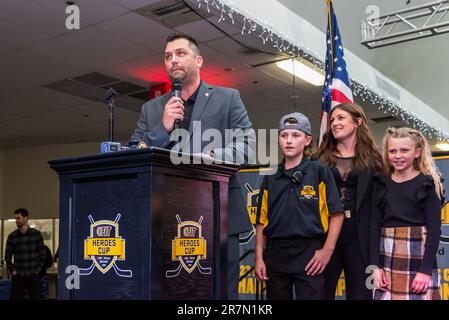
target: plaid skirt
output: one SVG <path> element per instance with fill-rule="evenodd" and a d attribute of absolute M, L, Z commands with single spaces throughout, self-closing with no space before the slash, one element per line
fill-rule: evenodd
<path fill-rule="evenodd" d="M 380 247 L 380 257 L 383 262 L 383 267 L 388 283 L 385 291 L 377 289 L 373 289 L 373 300 L 440 300 L 439 286 L 440 282 L 437 268 L 433 270 L 428 290 L 422 294 L 416 294 L 411 291 L 412 283 L 423 258 L 427 231 L 425 226 L 416 226 L 414 227 L 394 227 L 382 228 L 381 242 Z"/>

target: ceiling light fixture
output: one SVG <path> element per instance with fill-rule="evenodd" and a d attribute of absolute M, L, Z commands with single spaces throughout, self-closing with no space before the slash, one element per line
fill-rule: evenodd
<path fill-rule="evenodd" d="M 305 81 L 310 83 L 315 86 L 322 86 L 324 83 L 324 75 L 316 70 L 301 62 L 294 60 L 290 59 L 276 62 L 277 67 Z"/>
<path fill-rule="evenodd" d="M 436 143 L 435 147 L 442 151 L 449 151 L 449 143 L 444 141 Z"/>

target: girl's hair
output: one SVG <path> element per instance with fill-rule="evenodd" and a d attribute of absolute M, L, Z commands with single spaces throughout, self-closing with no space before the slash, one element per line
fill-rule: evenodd
<path fill-rule="evenodd" d="M 353 121 L 357 124 L 361 120 L 360 126 L 356 128 L 356 133 L 355 156 L 352 161 L 353 168 L 357 170 L 373 168 L 377 171 L 382 171 L 382 157 L 371 132 L 367 124 L 367 118 L 362 108 L 354 103 L 344 103 L 336 106 L 330 111 L 330 117 L 334 111 L 338 109 L 348 112 L 351 116 Z M 318 159 L 324 163 L 331 166 L 335 166 L 336 162 L 337 146 L 338 142 L 334 137 L 331 130 L 331 126 L 329 125 L 323 137 L 323 141 L 316 152 L 314 158 Z"/>
<path fill-rule="evenodd" d="M 410 138 L 415 144 L 415 148 L 421 150 L 419 157 L 414 159 L 413 167 L 416 169 L 424 174 L 432 176 L 435 185 L 435 189 L 438 196 L 441 199 L 443 188 L 440 178 L 441 174 L 432 157 L 430 145 L 420 131 L 411 128 L 403 127 L 397 128 L 391 127 L 386 130 L 386 133 L 383 139 L 383 149 L 384 171 L 388 174 L 393 173 L 394 169 L 388 160 L 388 138 Z"/>

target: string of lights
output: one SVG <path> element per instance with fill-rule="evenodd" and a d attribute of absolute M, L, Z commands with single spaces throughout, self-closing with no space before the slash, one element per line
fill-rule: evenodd
<path fill-rule="evenodd" d="M 211 10 L 218 11 L 219 18 L 218 23 L 229 21 L 234 25 L 238 15 L 241 22 L 242 20 L 241 34 L 246 35 L 257 34 L 263 45 L 271 46 L 280 52 L 285 54 L 300 61 L 303 59 L 308 61 L 313 64 L 316 68 L 323 69 L 324 63 L 315 52 L 311 52 L 309 48 L 294 43 L 288 36 L 273 32 L 273 27 L 268 22 L 258 18 L 254 19 L 249 18 L 235 8 L 230 7 L 220 0 L 197 0 L 199 10 L 204 5 L 209 14 Z M 369 86 L 351 78 L 351 85 L 354 96 L 358 96 L 364 101 L 369 101 L 386 114 L 389 114 L 403 121 L 409 126 L 411 126 L 421 131 L 430 138 L 436 137 L 439 140 L 444 140 L 449 141 L 449 133 L 446 131 L 425 121 L 421 117 L 404 106 L 399 104 L 381 92 L 373 89 Z"/>

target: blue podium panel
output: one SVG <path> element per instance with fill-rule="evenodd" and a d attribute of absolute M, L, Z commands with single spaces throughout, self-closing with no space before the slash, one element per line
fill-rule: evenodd
<path fill-rule="evenodd" d="M 144 283 L 150 281 L 146 278 L 144 267 L 151 249 L 149 238 L 150 231 L 148 224 L 143 223 L 142 217 L 146 217 L 142 203 L 147 197 L 145 189 L 140 186 L 138 174 L 126 174 L 94 179 L 89 178 L 73 180 L 73 200 L 72 235 L 71 239 L 72 247 L 71 263 L 78 266 L 80 275 L 80 289 L 71 291 L 71 298 L 76 299 L 135 299 L 142 298 L 141 293 L 144 293 Z M 149 210 L 146 216 L 149 217 Z"/>
<path fill-rule="evenodd" d="M 212 182 L 171 176 L 159 175 L 155 178 L 157 187 L 156 198 L 160 199 L 161 208 L 153 208 L 155 223 L 161 225 L 152 230 L 157 234 L 157 229 L 161 231 L 162 274 L 154 274 L 161 278 L 161 299 L 209 299 L 213 297 L 215 269 L 214 264 L 214 249 L 215 241 L 214 237 L 216 226 L 217 221 L 214 220 L 214 204 L 217 199 L 214 195 L 214 186 Z M 153 279 L 154 284 L 158 279 Z"/>

